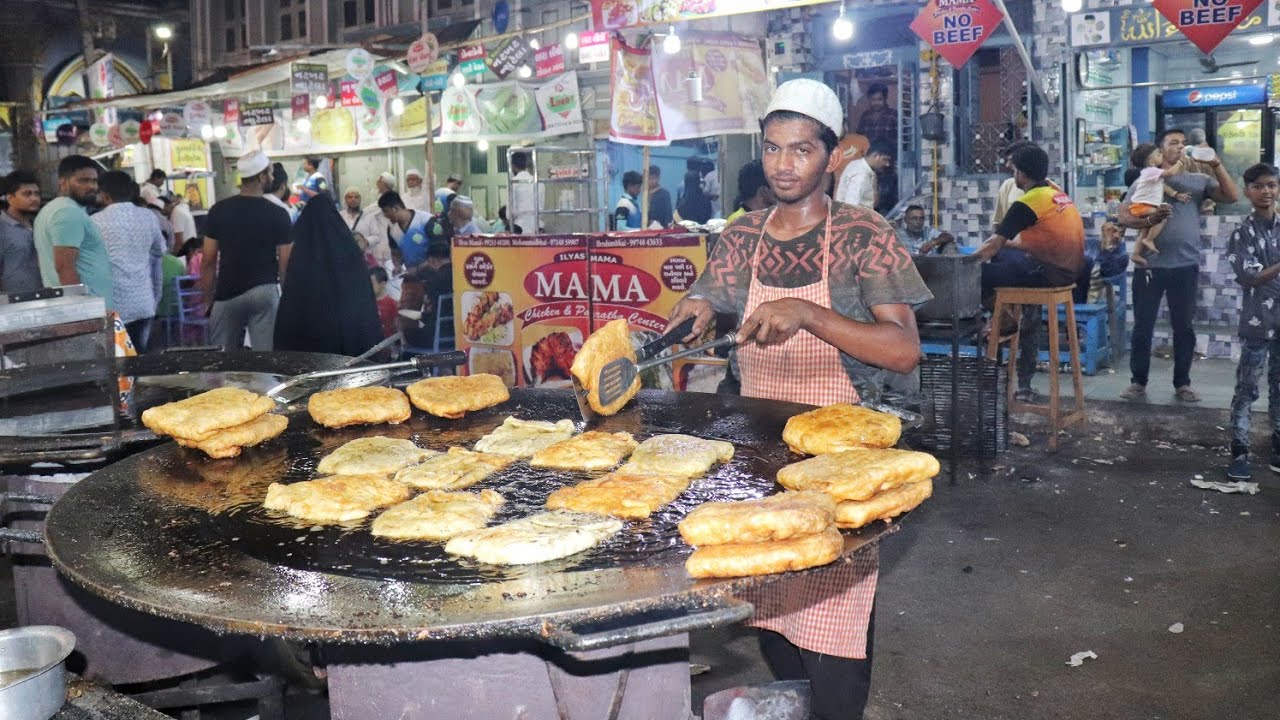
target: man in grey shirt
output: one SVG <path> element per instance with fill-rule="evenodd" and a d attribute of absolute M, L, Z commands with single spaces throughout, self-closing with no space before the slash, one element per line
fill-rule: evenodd
<path fill-rule="evenodd" d="M 33 221 L 41 205 L 40 189 L 36 175 L 25 171 L 16 171 L 0 180 L 0 196 L 7 198 L 7 207 L 0 215 L 0 291 L 11 294 L 31 292 L 43 286 L 34 242 Z"/>
<path fill-rule="evenodd" d="M 1147 267 L 1135 271 L 1133 288 L 1134 324 L 1131 341 L 1131 384 L 1121 395 L 1123 399 L 1134 400 L 1145 398 L 1149 376 L 1150 356 L 1155 323 L 1162 296 L 1167 296 L 1174 349 L 1173 383 L 1177 399 L 1196 403 L 1200 398 L 1191 386 L 1189 373 L 1194 355 L 1196 337 L 1193 322 L 1198 290 L 1201 250 L 1199 209 L 1206 198 L 1229 204 L 1238 201 L 1239 191 L 1219 159 L 1215 159 L 1208 164 L 1213 170 L 1213 176 L 1196 173 L 1183 173 L 1167 179 L 1166 183 L 1178 192 L 1192 196 L 1189 202 L 1175 202 L 1141 218 L 1130 214 L 1127 198 L 1120 208 L 1119 219 L 1122 225 L 1136 229 L 1147 228 L 1167 219 L 1167 223 L 1156 240 L 1158 253 L 1149 257 Z M 1187 137 L 1181 129 L 1169 129 L 1156 138 L 1156 143 L 1163 153 L 1165 169 L 1183 157 Z"/>

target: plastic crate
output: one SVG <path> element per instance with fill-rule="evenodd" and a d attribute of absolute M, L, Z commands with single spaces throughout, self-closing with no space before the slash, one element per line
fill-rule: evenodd
<path fill-rule="evenodd" d="M 1007 375 L 1004 367 L 983 358 L 961 357 L 954 361 L 958 376 L 958 417 L 952 418 L 952 359 L 948 356 L 925 356 L 920 363 L 921 392 L 929 406 L 925 425 L 913 433 L 915 444 L 924 449 L 949 456 L 952 446 L 953 426 L 959 443 L 958 457 L 973 459 L 991 459 L 1006 450 L 1008 436 Z"/>

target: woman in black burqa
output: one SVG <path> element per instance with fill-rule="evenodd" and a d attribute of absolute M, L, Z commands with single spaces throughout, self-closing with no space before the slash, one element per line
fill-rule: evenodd
<path fill-rule="evenodd" d="M 382 340 L 382 332 L 367 265 L 349 230 L 332 202 L 309 202 L 305 207 L 292 230 L 293 249 L 287 269 L 274 332 L 274 349 L 280 351 L 300 351 L 330 353 L 351 356 L 360 355 Z"/>

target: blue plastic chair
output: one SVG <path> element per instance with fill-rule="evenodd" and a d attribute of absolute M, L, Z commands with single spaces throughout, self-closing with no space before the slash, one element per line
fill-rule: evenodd
<path fill-rule="evenodd" d="M 200 337 L 196 345 L 208 345 L 208 329 L 209 321 L 204 312 L 202 293 L 198 286 L 199 276 L 193 275 L 185 275 L 174 278 L 177 307 L 178 329 L 178 346 L 183 346 L 187 344 L 187 328 L 198 328 Z"/>

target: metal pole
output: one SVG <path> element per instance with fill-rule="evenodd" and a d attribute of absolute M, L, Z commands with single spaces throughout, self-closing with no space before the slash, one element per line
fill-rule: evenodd
<path fill-rule="evenodd" d="M 642 157 L 642 169 L 641 171 L 643 180 L 642 185 L 641 209 L 642 215 L 642 229 L 647 230 L 649 225 L 650 199 L 650 192 L 648 184 L 650 157 L 650 146 L 643 146 Z"/>
<path fill-rule="evenodd" d="M 424 93 L 427 129 L 427 137 L 425 146 L 426 176 L 424 180 L 428 189 L 428 199 L 429 205 L 434 213 L 435 191 L 434 179 L 436 171 L 434 157 L 434 126 L 432 120 L 432 112 L 433 104 L 430 92 Z"/>
<path fill-rule="evenodd" d="M 173 90 L 175 86 L 175 83 L 173 75 L 173 60 L 172 49 L 169 42 L 165 42 L 164 49 L 167 65 L 167 73 L 166 90 Z"/>
<path fill-rule="evenodd" d="M 1005 26 L 1013 40 L 1014 46 L 1021 59 L 1028 74 L 1029 82 L 1046 105 L 1053 105 L 1046 93 L 1039 75 L 1017 29 L 1014 24 L 1004 0 L 992 0 L 1002 13 Z"/>

